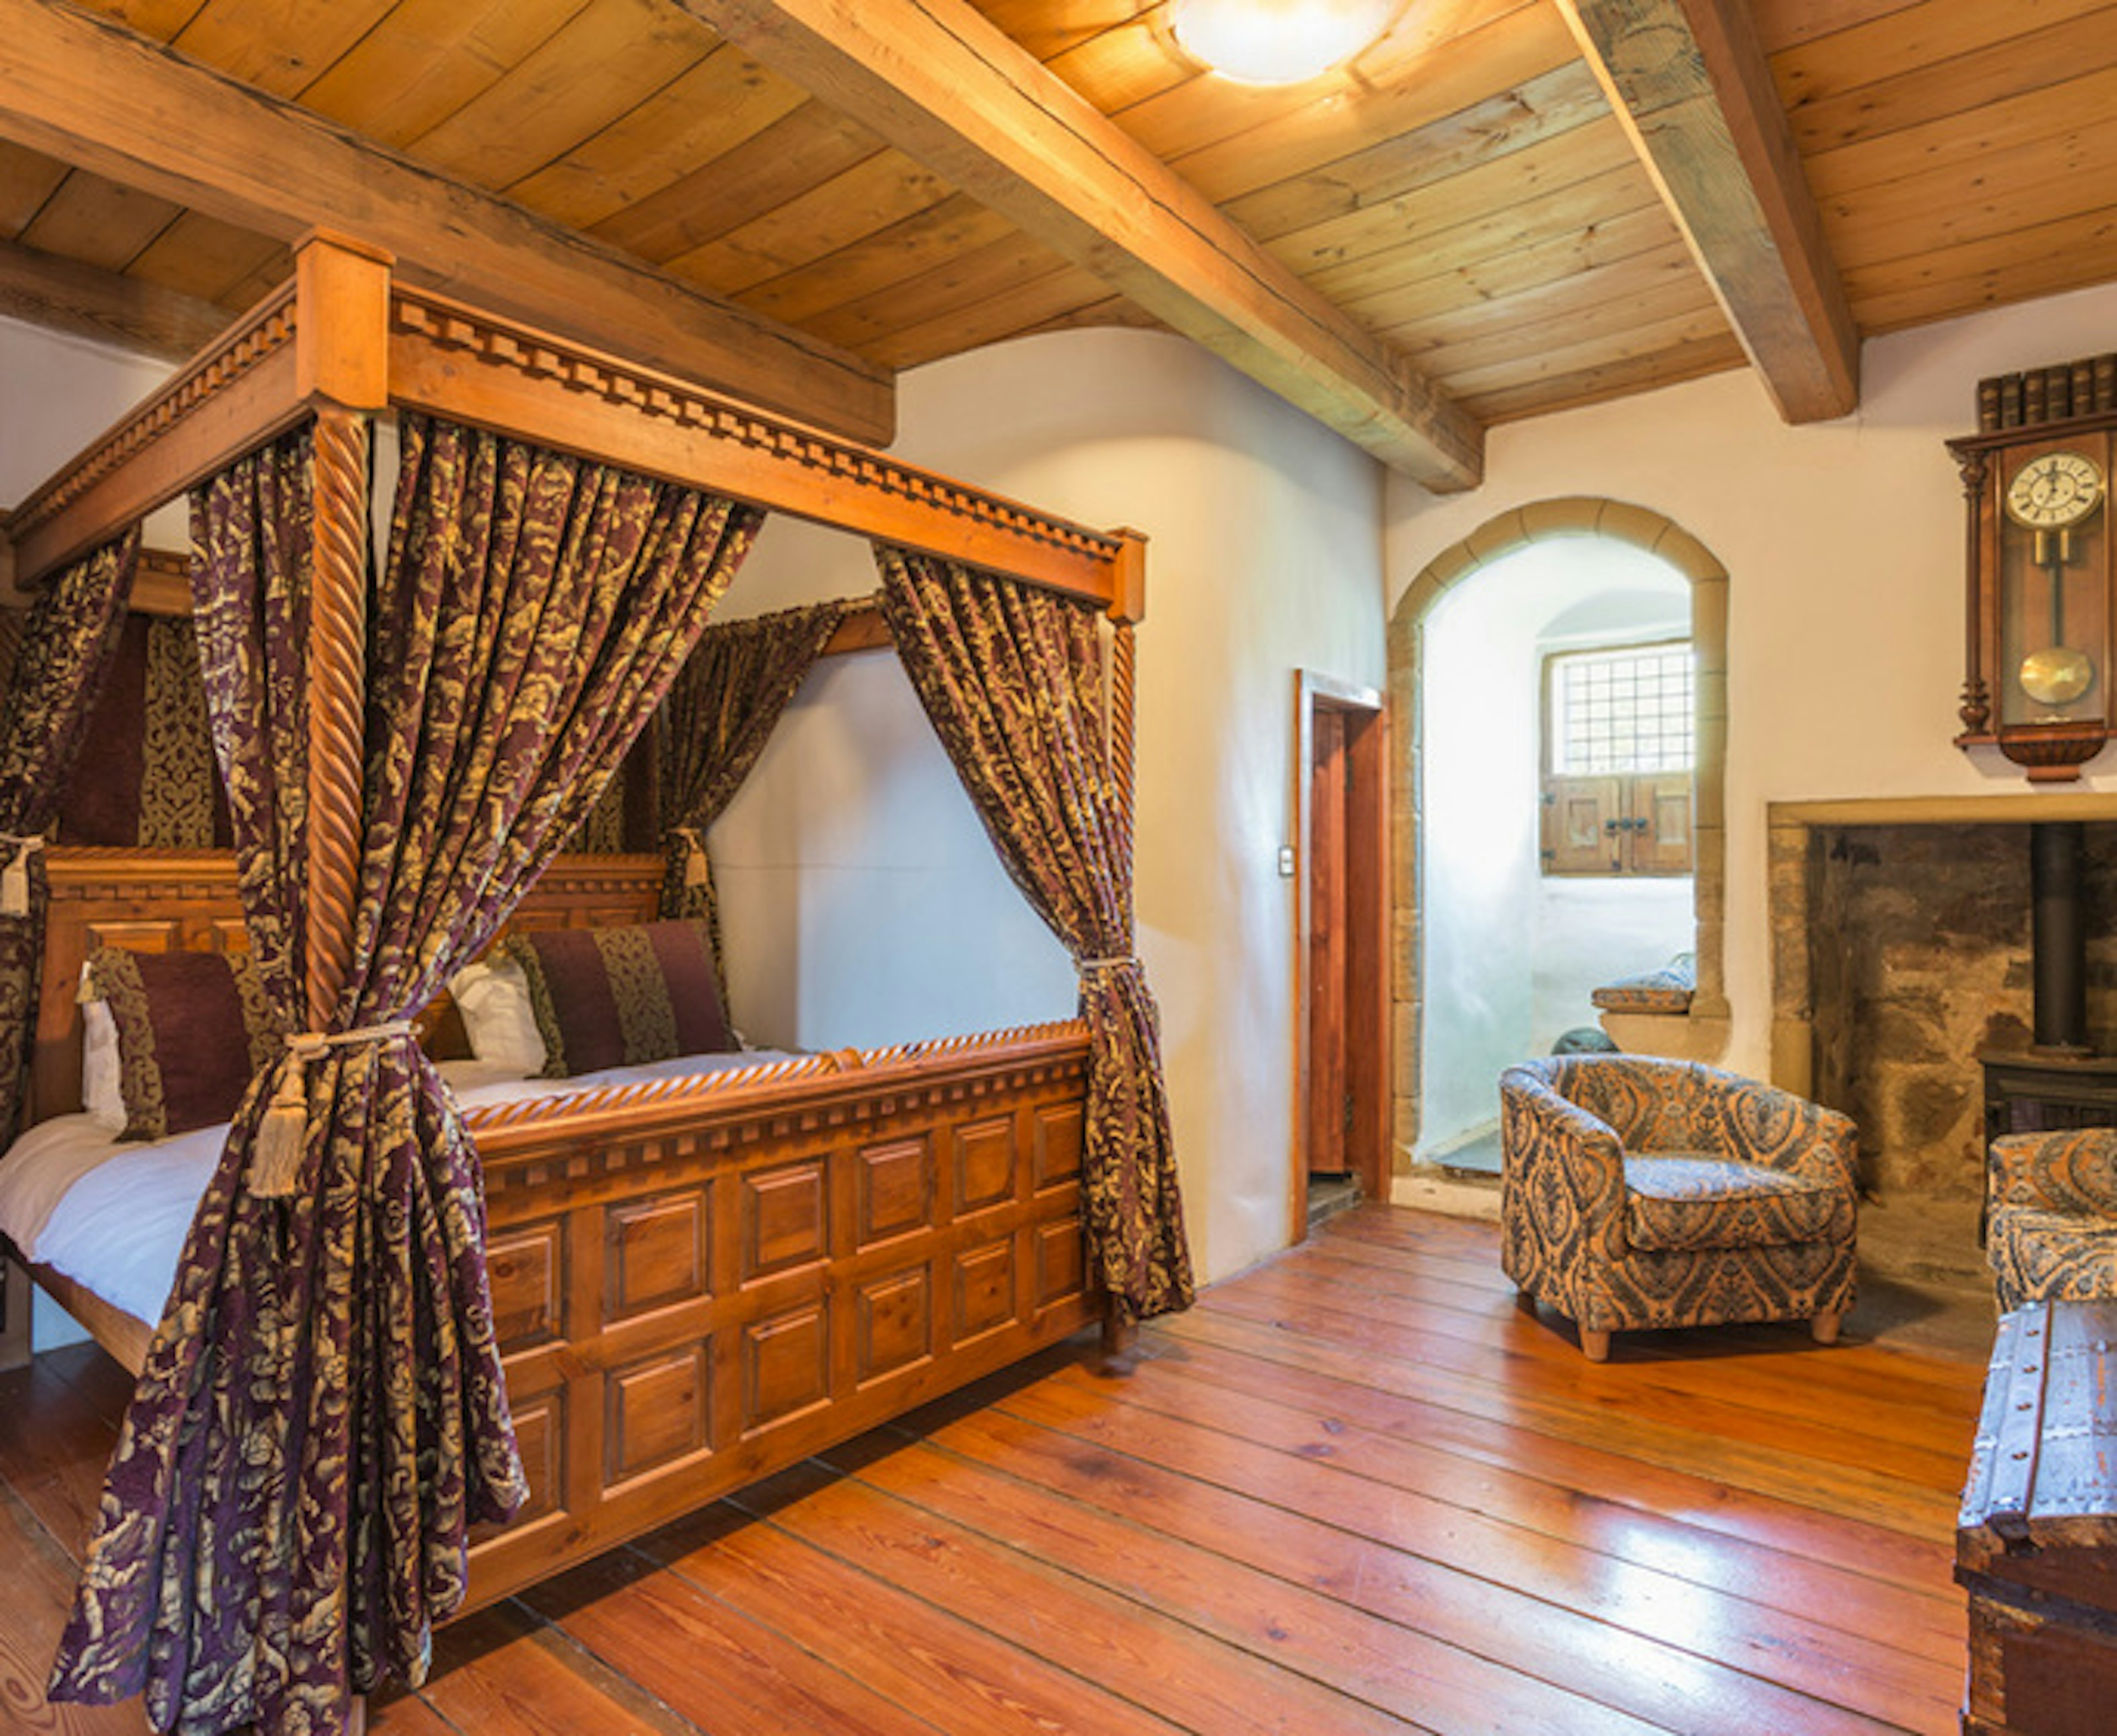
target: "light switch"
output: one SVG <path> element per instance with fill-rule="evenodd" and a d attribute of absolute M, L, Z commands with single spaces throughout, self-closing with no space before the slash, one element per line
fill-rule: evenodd
<path fill-rule="evenodd" d="M 1293 878 L 1296 872 L 1296 851 L 1293 845 L 1284 845 L 1280 847 L 1278 860 L 1278 871 L 1281 878 Z"/>

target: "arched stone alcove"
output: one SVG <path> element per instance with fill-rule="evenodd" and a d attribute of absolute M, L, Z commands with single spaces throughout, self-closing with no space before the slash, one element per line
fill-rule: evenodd
<path fill-rule="evenodd" d="M 1723 959 L 1725 920 L 1724 762 L 1726 748 L 1727 570 L 1696 538 L 1659 513 L 1640 506 L 1594 497 L 1566 497 L 1510 508 L 1430 561 L 1406 588 L 1391 614 L 1388 650 L 1391 710 L 1398 721 L 1392 747 L 1394 1132 L 1400 1168 L 1418 1138 L 1423 1021 L 1420 880 L 1423 745 L 1418 681 L 1426 619 L 1442 595 L 1483 568 L 1533 543 L 1562 538 L 1607 538 L 1626 542 L 1662 560 L 1690 582 L 1692 641 L 1696 658 L 1693 918 L 1698 983 L 1688 1016 L 1670 1021 L 1667 1051 L 1709 1060 L 1723 1046 L 1729 1015 Z"/>

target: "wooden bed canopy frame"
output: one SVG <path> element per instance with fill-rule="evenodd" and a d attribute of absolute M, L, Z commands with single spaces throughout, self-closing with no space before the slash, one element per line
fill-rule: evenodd
<path fill-rule="evenodd" d="M 469 1115 L 487 1175 L 493 1301 L 532 1501 L 526 1512 L 475 1549 L 470 1604 L 487 1603 L 1091 1324 L 1100 1310 L 1078 1222 L 1088 1042 L 1077 1022 L 941 1043 L 812 1058 L 687 1081 L 584 1092 Z M 295 276 L 8 518 L 16 582 L 26 589 L 304 418 L 315 418 L 316 524 L 310 653 L 311 942 L 306 990 L 311 1025 L 323 1027 L 351 964 L 350 898 L 357 866 L 352 826 L 361 780 L 369 418 L 402 408 L 431 413 L 1095 600 L 1111 619 L 1109 750 L 1131 848 L 1135 625 L 1144 610 L 1143 537 L 1089 530 L 394 279 L 386 254 L 318 232 L 297 247 Z M 54 847 L 34 1093 L 39 1118 L 79 1105 L 79 1050 L 73 986 L 91 938 L 145 949 L 245 944 L 231 856 Z M 655 914 L 660 856 L 562 858 L 512 918 L 519 927 L 638 922 Z M 136 1370 L 148 1334 L 55 1272 L 33 1273 Z M 133 607 L 173 612 L 189 607 L 180 569 L 142 564 Z M 841 649 L 888 639 L 856 615 L 840 631 Z"/>

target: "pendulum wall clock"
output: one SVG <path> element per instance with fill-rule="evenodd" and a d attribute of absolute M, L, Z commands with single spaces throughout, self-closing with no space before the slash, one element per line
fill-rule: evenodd
<path fill-rule="evenodd" d="M 2113 630 L 2117 628 L 2117 575 L 2107 498 L 2117 423 L 2117 358 L 2102 357 L 1981 383 L 1981 432 L 1948 442 L 1962 470 L 1967 513 L 1967 665 L 1958 746 L 1995 746 L 2036 783 L 2073 780 L 2117 730 L 2111 696 Z"/>

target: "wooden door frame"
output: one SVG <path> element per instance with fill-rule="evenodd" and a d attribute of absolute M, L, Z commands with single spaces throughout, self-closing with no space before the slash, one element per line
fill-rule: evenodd
<path fill-rule="evenodd" d="M 1349 992 L 1370 1015 L 1349 1022 L 1358 1039 L 1347 1054 L 1347 1073 L 1354 1108 L 1347 1152 L 1368 1199 L 1386 1199 L 1391 1100 L 1388 1066 L 1392 974 L 1389 967 L 1388 716 L 1381 690 L 1298 668 L 1295 672 L 1294 813 L 1296 901 L 1294 946 L 1294 1083 L 1288 1202 L 1289 1244 L 1306 1239 L 1312 1013 L 1312 783 L 1316 713 L 1325 709 L 1346 713 L 1351 789 L 1347 813 Z"/>

